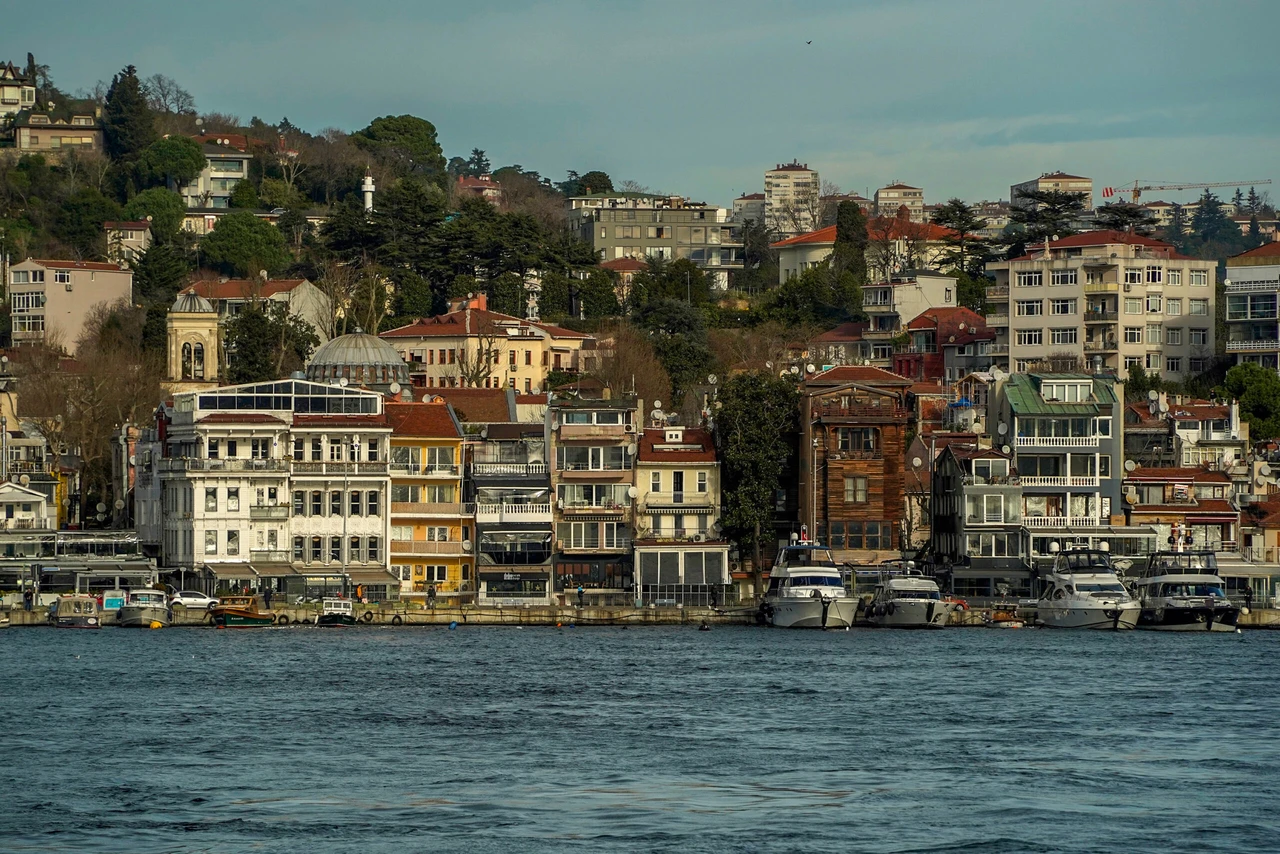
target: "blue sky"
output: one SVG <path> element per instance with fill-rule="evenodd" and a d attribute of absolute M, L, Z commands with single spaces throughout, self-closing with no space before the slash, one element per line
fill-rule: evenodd
<path fill-rule="evenodd" d="M 0 38 L 0 56 L 21 64 L 32 50 L 64 90 L 87 88 L 127 64 L 171 76 L 192 92 L 201 110 L 290 120 L 301 127 L 358 129 L 378 115 L 410 113 L 434 122 L 447 157 L 483 147 L 495 165 L 519 163 L 560 181 L 567 169 L 597 169 L 662 190 L 724 204 L 740 193 L 761 190 L 763 169 L 795 157 L 847 190 L 867 191 L 897 179 L 926 188 L 926 200 L 1007 198 L 1010 183 L 1058 169 L 1093 177 L 1098 187 L 1140 178 L 1154 183 L 1279 178 L 1280 101 L 1274 73 L 1280 2 L 914 0 L 862 2 L 679 1 L 434 3 L 226 0 L 215 5 L 145 0 L 126 4 L 52 0 L 11 18 Z"/>

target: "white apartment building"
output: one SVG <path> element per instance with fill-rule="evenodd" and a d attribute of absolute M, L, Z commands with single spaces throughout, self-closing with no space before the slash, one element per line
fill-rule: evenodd
<path fill-rule="evenodd" d="M 923 189 L 897 182 L 877 190 L 874 195 L 876 216 L 889 217 L 897 216 L 899 209 L 904 207 L 908 209 L 911 221 L 921 223 L 926 221 Z"/>
<path fill-rule="evenodd" d="M 188 208 L 230 208 L 230 197 L 236 185 L 247 177 L 249 163 L 252 159 L 252 153 L 234 147 L 229 139 L 225 142 L 205 142 L 202 147 L 207 159 L 206 166 L 196 178 L 178 188 Z"/>
<path fill-rule="evenodd" d="M 56 341 L 69 355 L 75 355 L 76 345 L 90 311 L 99 304 L 132 299 L 133 272 L 114 263 L 28 259 L 9 267 L 8 293 L 12 314 L 12 336 L 15 344 L 32 344 Z"/>
<path fill-rule="evenodd" d="M 285 380 L 177 394 L 137 444 L 136 514 L 139 537 L 156 555 L 158 565 L 170 572 L 194 573 L 206 590 L 269 589 L 293 596 L 329 586 L 353 592 L 358 585 L 370 599 L 397 598 L 403 582 L 389 572 L 388 457 L 391 430 L 380 393 L 299 380 Z"/>
<path fill-rule="evenodd" d="M 765 219 L 765 193 L 752 193 L 743 195 L 733 200 L 731 219 L 737 223 L 744 223 L 748 221 L 754 221 L 758 223 L 763 223 Z"/>
<path fill-rule="evenodd" d="M 1091 211 L 1094 207 L 1092 178 L 1074 175 L 1058 171 L 1043 174 L 1038 178 L 1012 185 L 1010 189 L 1010 203 L 1014 206 L 1025 206 L 1027 202 L 1021 197 L 1025 191 L 1056 191 L 1076 193 L 1084 197 L 1084 208 Z"/>
<path fill-rule="evenodd" d="M 1120 372 L 1138 365 L 1169 380 L 1183 380 L 1209 369 L 1214 355 L 1215 262 L 1181 256 L 1170 243 L 1111 230 L 1085 233 L 1028 248 L 1027 256 L 986 265 L 996 280 L 988 289 L 988 325 L 998 332 L 993 352 L 1000 367 L 1022 374 L 1054 357 L 1073 356 L 1092 369 L 1102 368 Z"/>
<path fill-rule="evenodd" d="M 765 224 L 769 231 L 785 237 L 811 232 L 818 224 L 821 185 L 819 173 L 804 164 L 794 161 L 788 164 L 777 164 L 774 169 L 765 172 L 764 207 Z"/>
<path fill-rule="evenodd" d="M 35 81 L 27 76 L 24 70 L 20 69 L 11 62 L 0 63 L 0 125 L 4 124 L 19 112 L 32 109 L 35 105 L 36 95 Z"/>
<path fill-rule="evenodd" d="M 1226 351 L 1236 364 L 1250 362 L 1272 369 L 1280 369 L 1280 317 L 1277 312 L 1280 301 L 1280 242 L 1271 242 L 1228 259 L 1225 286 L 1227 303 L 1226 322 L 1227 334 Z"/>

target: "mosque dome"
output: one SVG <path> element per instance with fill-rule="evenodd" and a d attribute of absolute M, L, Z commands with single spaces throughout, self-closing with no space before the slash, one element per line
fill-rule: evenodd
<path fill-rule="evenodd" d="M 393 347 L 375 336 L 358 331 L 354 333 L 339 336 L 327 342 L 317 349 L 308 364 L 305 373 L 308 380 L 327 383 L 345 379 L 353 386 L 385 387 L 394 382 L 406 387 L 409 383 L 409 370 L 407 364 Z"/>
<path fill-rule="evenodd" d="M 207 299 L 192 291 L 188 291 L 179 294 L 171 308 L 171 312 L 188 313 L 214 313 L 215 309 Z"/>

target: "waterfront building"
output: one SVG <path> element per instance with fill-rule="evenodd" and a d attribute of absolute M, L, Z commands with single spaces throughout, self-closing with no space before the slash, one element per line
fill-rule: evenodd
<path fill-rule="evenodd" d="M 1227 301 L 1226 322 L 1226 351 L 1236 364 L 1251 363 L 1280 371 L 1280 315 L 1277 310 L 1280 299 L 1280 242 L 1271 242 L 1227 259 L 1225 288 Z"/>
<path fill-rule="evenodd" d="M 719 533 L 719 517 L 721 510 L 720 472 L 712 436 L 705 428 L 661 424 L 640 431 L 635 483 L 637 494 L 635 561 L 637 599 L 649 604 L 653 602 L 707 605 L 713 600 L 723 604 L 731 583 L 728 560 L 728 544 Z"/>
<path fill-rule="evenodd" d="M 547 324 L 489 311 L 486 295 L 480 294 L 454 301 L 448 314 L 422 319 L 381 333 L 380 337 L 396 349 L 408 365 L 412 384 L 429 389 L 459 387 L 496 388 L 508 387 L 524 394 L 543 389 L 549 372 L 574 374 L 587 371 L 594 363 L 596 340 L 590 335 Z"/>
<path fill-rule="evenodd" d="M 613 395 L 608 387 L 596 392 L 584 387 L 579 393 L 559 392 L 550 401 L 547 417 L 555 523 L 554 594 L 571 598 L 579 585 L 589 590 L 590 603 L 634 596 L 633 550 L 636 489 L 637 428 L 643 403 L 630 395 Z"/>
<path fill-rule="evenodd" d="M 172 404 L 161 407 L 137 444 L 138 472 L 135 505 L 139 535 L 166 572 L 186 577 L 193 572 L 206 590 L 270 589 L 293 596 L 311 595 L 332 587 L 352 593 L 359 587 L 370 600 L 398 598 L 403 579 L 391 576 L 388 550 L 389 440 L 391 431 L 381 393 L 293 379 L 175 394 Z"/>
<path fill-rule="evenodd" d="M 1052 362 L 1057 370 L 1071 364 L 1125 375 L 1134 366 L 1169 380 L 1181 381 L 1208 370 L 1214 357 L 1215 262 L 1181 256 L 1170 243 L 1114 230 L 1084 233 L 1027 247 L 1027 255 L 986 265 L 996 280 L 988 289 L 988 325 L 997 331 L 994 353 L 1002 370 L 1024 373 Z"/>
<path fill-rule="evenodd" d="M 1248 422 L 1241 420 L 1238 403 L 1234 401 L 1208 401 L 1159 392 L 1144 402 L 1131 403 L 1125 408 L 1125 458 L 1147 468 L 1164 467 L 1207 468 L 1228 473 L 1235 485 L 1235 493 L 1252 494 L 1248 459 L 1252 452 Z"/>
<path fill-rule="evenodd" d="M 926 221 L 924 198 L 924 189 L 900 182 L 896 182 L 877 190 L 874 195 L 874 204 L 876 215 L 880 217 L 894 218 L 898 216 L 900 209 L 905 208 L 911 222 L 922 223 Z"/>
<path fill-rule="evenodd" d="M 1183 546 L 1220 552 L 1235 551 L 1240 520 L 1239 510 L 1230 500 L 1233 488 L 1231 479 L 1225 472 L 1199 468 L 1138 468 L 1124 474 L 1124 504 L 1126 523 L 1133 525 L 1147 525 L 1155 530 L 1157 543 L 1164 547 L 1176 536 Z"/>
<path fill-rule="evenodd" d="M 802 385 L 799 455 L 799 490 L 800 518 L 810 536 L 829 546 L 839 559 L 870 564 L 898 556 L 905 513 L 907 429 L 910 417 L 905 396 L 912 381 L 872 366 L 844 366 L 817 373 Z"/>
<path fill-rule="evenodd" d="M 17 345 L 46 343 L 52 335 L 69 355 L 75 355 L 76 347 L 90 313 L 96 306 L 132 300 L 133 271 L 117 264 L 85 261 L 27 259 L 9 266 L 7 297 L 12 314 L 12 340 Z"/>
<path fill-rule="evenodd" d="M 432 588 L 439 599 L 447 603 L 469 601 L 475 590 L 473 533 L 475 505 L 463 503 L 463 457 L 462 430 L 450 405 L 437 398 L 422 402 L 388 402 L 385 406 L 391 428 L 390 447 L 390 557 L 392 575 L 400 577 L 402 598 L 425 599 Z"/>
<path fill-rule="evenodd" d="M 819 222 L 821 183 L 819 173 L 796 161 L 786 164 L 777 164 L 774 169 L 766 171 L 764 177 L 764 225 L 770 233 L 785 237 L 807 233 L 818 227 Z"/>

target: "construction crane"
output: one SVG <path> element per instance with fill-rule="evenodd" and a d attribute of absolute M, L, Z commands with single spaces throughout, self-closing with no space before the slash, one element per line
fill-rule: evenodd
<path fill-rule="evenodd" d="M 1103 187 L 1102 194 L 1104 198 L 1110 198 L 1122 192 L 1130 192 L 1132 204 L 1137 204 L 1143 191 L 1173 191 L 1178 190 L 1267 185 L 1272 183 L 1270 179 L 1257 180 L 1225 182 L 1186 183 L 1151 185 L 1141 184 L 1140 180 L 1135 180 L 1132 187 Z"/>

